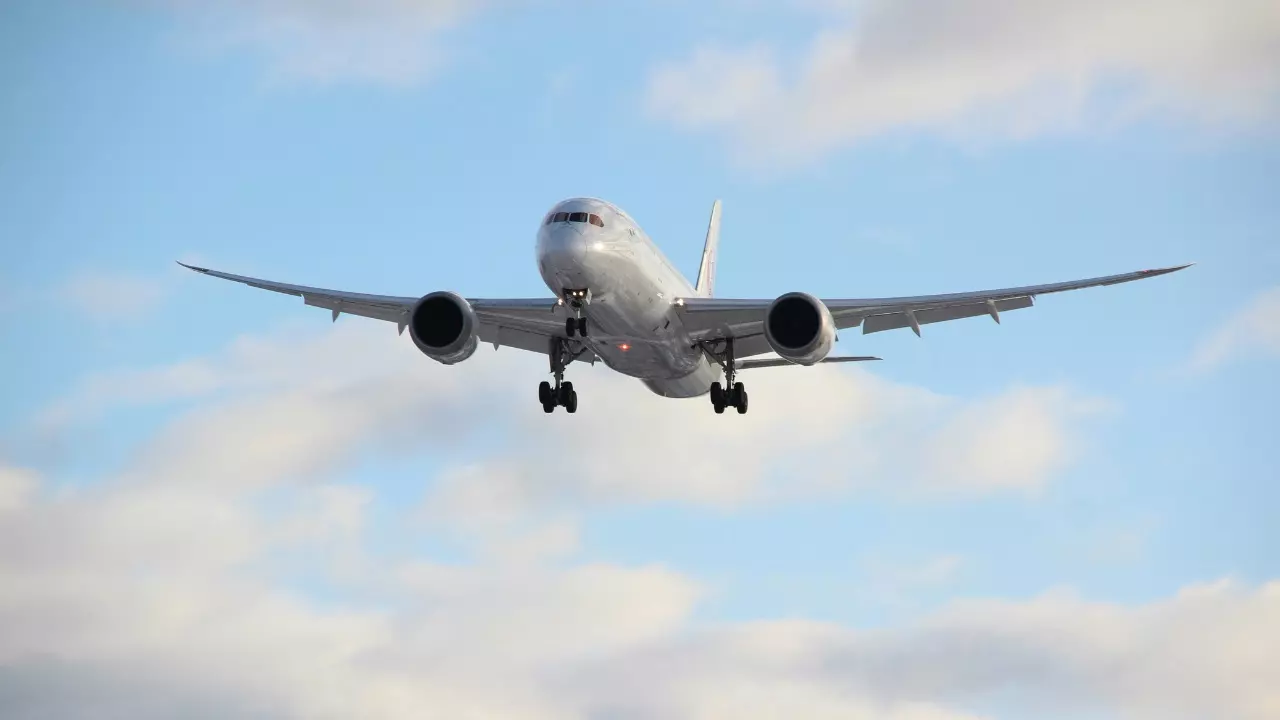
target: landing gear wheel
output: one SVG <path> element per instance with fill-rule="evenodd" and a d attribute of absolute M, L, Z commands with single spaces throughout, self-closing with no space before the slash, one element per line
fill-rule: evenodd
<path fill-rule="evenodd" d="M 567 408 L 570 400 L 574 395 L 573 382 L 564 382 L 560 387 L 557 399 L 558 404 Z"/>
<path fill-rule="evenodd" d="M 565 329 L 566 336 L 570 338 L 574 337 L 576 331 L 579 325 L 576 318 L 566 318 Z"/>
<path fill-rule="evenodd" d="M 540 404 L 547 405 L 552 399 L 552 391 L 550 383 L 546 381 L 542 381 L 539 385 L 538 394 Z"/>
<path fill-rule="evenodd" d="M 570 391 L 567 401 L 564 405 L 568 413 L 572 414 L 576 412 L 578 403 L 578 399 L 576 391 Z"/>
<path fill-rule="evenodd" d="M 737 366 L 734 354 L 734 337 L 724 339 L 723 353 L 706 348 L 712 359 L 723 367 L 725 375 L 723 385 L 718 381 L 711 383 L 709 390 L 710 399 L 716 414 L 723 414 L 727 407 L 734 407 L 739 414 L 746 414 L 748 406 L 748 399 L 744 384 L 735 380 L 737 372 Z"/>
<path fill-rule="evenodd" d="M 542 405 L 544 412 L 548 414 L 553 413 L 557 405 L 552 402 L 543 402 Z"/>
<path fill-rule="evenodd" d="M 587 328 L 587 317 L 582 317 L 577 319 L 577 331 L 582 337 L 586 337 L 588 335 Z"/>

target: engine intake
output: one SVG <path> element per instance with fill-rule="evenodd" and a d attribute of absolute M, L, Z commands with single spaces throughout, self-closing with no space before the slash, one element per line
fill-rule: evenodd
<path fill-rule="evenodd" d="M 469 303 L 455 292 L 439 291 L 426 295 L 417 302 L 412 311 L 409 320 L 410 336 L 418 349 L 432 359 L 447 365 L 451 365 L 468 359 L 478 347 L 478 321 Z"/>
<path fill-rule="evenodd" d="M 831 351 L 835 338 L 835 323 L 827 307 L 818 299 L 806 293 L 793 292 L 782 295 L 771 303 L 766 313 L 764 327 L 766 339 L 775 352 L 782 358 L 801 365 L 811 365 L 824 359 Z"/>

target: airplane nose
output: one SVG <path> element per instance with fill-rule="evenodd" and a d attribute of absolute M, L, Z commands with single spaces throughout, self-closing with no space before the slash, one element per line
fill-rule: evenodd
<path fill-rule="evenodd" d="M 558 265 L 580 265 L 587 255 L 590 249 L 588 241 L 585 234 L 570 226 L 556 229 L 549 233 L 547 240 L 544 246 L 544 257 Z"/>
<path fill-rule="evenodd" d="M 576 228 L 571 226 L 554 228 L 544 234 L 540 249 L 540 258 L 544 279 L 554 291 L 559 292 L 565 288 L 581 289 L 591 287 L 591 264 L 588 259 L 593 251 L 593 243 L 587 235 Z"/>

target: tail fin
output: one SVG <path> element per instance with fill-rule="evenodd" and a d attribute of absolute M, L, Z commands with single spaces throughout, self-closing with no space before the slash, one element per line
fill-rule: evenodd
<path fill-rule="evenodd" d="M 713 206 L 708 228 L 696 285 L 696 292 L 698 296 L 709 297 L 713 294 L 715 281 L 716 259 L 720 229 L 721 201 L 717 199 Z"/>

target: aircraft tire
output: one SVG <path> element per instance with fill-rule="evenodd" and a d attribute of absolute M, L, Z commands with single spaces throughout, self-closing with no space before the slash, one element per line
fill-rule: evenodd
<path fill-rule="evenodd" d="M 544 405 L 547 405 L 552 398 L 552 392 L 550 383 L 546 381 L 542 381 L 539 386 L 538 392 L 539 402 Z"/>

